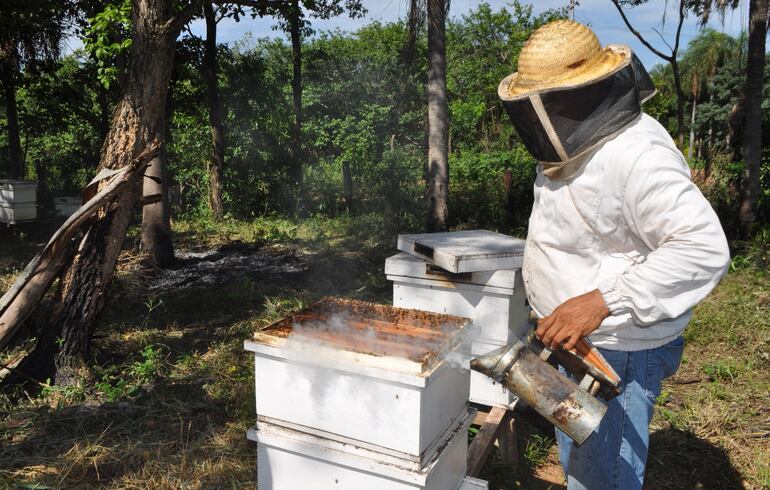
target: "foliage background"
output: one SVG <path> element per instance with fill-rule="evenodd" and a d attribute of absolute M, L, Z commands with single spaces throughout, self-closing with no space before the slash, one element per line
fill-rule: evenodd
<path fill-rule="evenodd" d="M 227 141 L 223 179 L 225 208 L 231 218 L 249 220 L 264 215 L 336 217 L 345 213 L 364 214 L 377 211 L 398 229 L 422 229 L 426 213 L 424 175 L 426 140 L 426 39 L 418 39 L 417 52 L 411 65 L 405 61 L 406 22 L 372 23 L 354 32 L 322 32 L 303 41 L 304 183 L 298 189 L 288 176 L 292 156 L 291 46 L 284 40 L 247 38 L 219 48 L 219 81 Z M 451 18 L 447 28 L 447 69 L 450 106 L 450 224 L 454 227 L 485 227 L 521 233 L 526 229 L 536 164 L 523 147 L 497 99 L 496 88 L 501 79 L 516 69 L 518 53 L 528 37 L 540 24 L 565 15 L 565 11 L 549 11 L 541 15 L 533 15 L 532 7 L 514 1 L 510 8 L 496 11 L 483 2 L 468 14 Z M 108 53 L 78 51 L 53 62 L 51 59 L 25 69 L 17 94 L 28 178 L 38 179 L 42 204 L 49 204 L 52 196 L 77 194 L 92 176 L 118 91 L 113 75 L 105 72 L 105 59 L 130 47 L 120 45 Z M 691 164 L 695 180 L 715 207 L 729 236 L 737 236 L 742 171 L 740 108 L 745 73 L 746 36 L 738 39 L 707 29 L 692 41 L 681 57 L 689 116 L 695 103 Z M 209 219 L 207 164 L 211 150 L 202 66 L 204 41 L 188 33 L 179 40 L 166 122 L 175 219 Z M 672 76 L 668 64 L 651 69 L 659 93 L 644 108 L 674 133 L 676 104 Z M 770 158 L 764 159 L 759 217 L 765 227 L 770 219 Z M 0 177 L 7 171 L 7 146 L 5 120 L 0 108 Z M 353 207 L 349 210 L 343 198 L 343 167 L 349 167 L 353 178 Z M 718 45 L 724 51 L 704 68 L 705 49 Z M 765 141 L 770 141 L 770 116 L 765 112 Z M 505 172 L 511 172 L 511 186 L 507 194 L 503 184 Z M 99 82 L 112 75 L 113 81 L 107 89 Z"/>

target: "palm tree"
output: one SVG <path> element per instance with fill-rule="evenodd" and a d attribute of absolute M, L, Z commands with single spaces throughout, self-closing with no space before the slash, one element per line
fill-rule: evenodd
<path fill-rule="evenodd" d="M 695 146 L 695 123 L 698 99 L 702 95 L 703 89 L 707 87 L 709 79 L 714 76 L 718 68 L 722 66 L 731 54 L 735 53 L 737 46 L 735 39 L 730 36 L 711 29 L 706 29 L 697 37 L 690 42 L 681 60 L 682 70 L 682 77 L 686 84 L 690 86 L 690 93 L 692 97 L 692 108 L 690 126 L 690 137 L 688 149 L 688 158 L 692 158 L 693 147 Z"/>
<path fill-rule="evenodd" d="M 760 174 L 762 139 L 762 95 L 765 59 L 765 44 L 767 32 L 768 12 L 768 0 L 749 0 L 749 35 L 744 96 L 743 157 L 745 164 L 743 194 L 739 215 L 741 224 L 741 231 L 743 238 L 750 238 L 756 222 L 756 206 L 760 193 Z M 691 8 L 700 18 L 701 25 L 705 25 L 712 10 L 716 10 L 723 19 L 727 9 L 736 9 L 739 5 L 739 0 L 694 0 Z"/>
<path fill-rule="evenodd" d="M 745 164 L 743 198 L 740 209 L 741 230 L 743 238 L 748 238 L 752 235 L 756 222 L 756 206 L 761 191 L 760 184 L 761 151 L 762 147 L 762 96 L 765 61 L 765 44 L 767 32 L 768 10 L 768 0 L 750 0 L 748 53 L 747 58 L 744 112 L 745 116 L 744 123 L 743 157 Z"/>
<path fill-rule="evenodd" d="M 682 87 L 678 55 L 682 28 L 687 12 L 690 7 L 690 2 L 699 0 L 679 0 L 678 13 L 678 20 L 673 47 L 664 38 L 664 42 L 669 48 L 671 53 L 667 54 L 657 49 L 634 28 L 623 9 L 622 5 L 630 4 L 632 6 L 638 5 L 646 2 L 648 0 L 636 0 L 632 2 L 628 2 L 621 0 L 611 0 L 630 32 L 646 47 L 657 56 L 669 63 L 671 67 L 674 80 L 674 84 L 677 100 L 677 131 L 678 135 L 677 139 L 678 145 L 681 149 L 684 143 L 684 106 L 685 94 Z M 665 23 L 665 11 L 664 9 L 663 19 Z"/>
<path fill-rule="evenodd" d="M 429 203 L 428 220 L 428 231 L 446 231 L 448 227 L 448 110 L 446 76 L 445 28 L 447 5 L 446 0 L 428 0 L 428 89 L 428 146 L 427 191 Z"/>

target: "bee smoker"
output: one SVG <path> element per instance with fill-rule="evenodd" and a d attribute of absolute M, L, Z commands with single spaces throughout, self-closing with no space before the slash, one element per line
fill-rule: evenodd
<path fill-rule="evenodd" d="M 469 367 L 504 385 L 579 444 L 587 438 L 599 424 L 607 409 L 606 405 L 594 396 L 598 394 L 608 400 L 617 394 L 620 380 L 598 351 L 585 340 L 581 341 L 574 351 L 551 351 L 530 334 L 529 345 L 519 340 L 472 360 Z M 564 375 L 547 362 L 552 355 L 568 370 L 581 379 L 580 385 Z"/>

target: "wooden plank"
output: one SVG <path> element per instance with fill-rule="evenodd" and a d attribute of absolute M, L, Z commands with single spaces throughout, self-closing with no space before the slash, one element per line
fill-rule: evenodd
<path fill-rule="evenodd" d="M 479 475 L 488 457 L 494 442 L 497 438 L 502 423 L 509 412 L 505 409 L 498 407 L 494 407 L 489 413 L 484 424 L 472 441 L 468 449 L 468 475 L 475 477 Z"/>
<path fill-rule="evenodd" d="M 489 414 L 480 410 L 479 410 L 476 415 L 472 423 L 472 425 L 481 426 L 483 426 Z"/>
<path fill-rule="evenodd" d="M 516 437 L 515 417 L 511 416 L 506 416 L 502 422 L 502 426 L 498 436 L 498 442 L 501 452 L 501 457 L 504 462 L 510 464 L 513 470 L 518 466 L 518 451 Z"/>

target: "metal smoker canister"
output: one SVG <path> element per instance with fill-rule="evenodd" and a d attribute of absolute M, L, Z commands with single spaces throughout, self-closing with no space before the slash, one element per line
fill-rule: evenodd
<path fill-rule="evenodd" d="M 520 341 L 516 340 L 512 343 L 472 360 L 470 364 L 471 368 L 494 379 L 516 394 L 580 445 L 596 428 L 607 410 L 606 406 L 577 384 L 561 374 L 552 366 L 543 361 Z"/>

